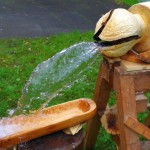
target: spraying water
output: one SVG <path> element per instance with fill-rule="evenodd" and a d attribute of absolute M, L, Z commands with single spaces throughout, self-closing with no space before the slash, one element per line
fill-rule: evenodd
<path fill-rule="evenodd" d="M 81 42 L 83 43 L 76 44 L 68 48 L 63 50 L 47 60 L 39 64 L 33 71 L 28 81 L 24 87 L 21 98 L 18 102 L 18 106 L 14 113 L 16 116 L 16 114 L 20 114 L 29 113 L 29 109 L 31 111 L 38 109 L 42 109 L 42 108 L 46 107 L 49 102 L 58 95 L 61 90 L 70 86 L 74 84 L 74 82 L 82 77 L 82 73 L 87 69 L 87 65 L 90 66 L 93 62 L 96 56 L 98 49 L 99 49 L 95 43 L 91 42 Z"/>

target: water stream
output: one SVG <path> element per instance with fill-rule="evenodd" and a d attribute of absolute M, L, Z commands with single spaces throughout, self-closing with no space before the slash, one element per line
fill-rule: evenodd
<path fill-rule="evenodd" d="M 57 103 L 57 97 L 62 98 L 65 96 L 61 92 L 71 88 L 76 84 L 80 84 L 81 80 L 87 82 L 86 79 L 87 79 L 85 74 L 90 71 L 90 68 L 95 68 L 95 64 L 100 60 L 101 62 L 101 58 L 98 54 L 100 47 L 96 43 L 92 42 L 83 42 L 71 46 L 63 50 L 47 60 L 42 62 L 34 69 L 29 78 L 22 91 L 22 95 L 18 101 L 18 107 L 14 110 L 8 110 L 8 117 L 1 118 L 0 123 L 0 139 L 20 132 L 28 127 L 31 128 L 31 126 L 35 127 L 37 122 L 40 122 L 41 118 L 46 117 L 42 113 L 42 109 L 46 107 L 51 105 L 52 100 Z M 35 113 L 36 110 L 40 116 L 33 118 L 29 115 L 23 115 L 26 114 Z M 81 91 L 82 86 L 78 90 L 74 95 Z M 66 101 L 73 100 L 69 97 Z M 82 97 L 78 97 L 76 99 L 84 97 L 82 91 Z M 33 125 L 30 123 L 33 122 Z M 63 102 L 65 101 L 60 101 Z"/>
<path fill-rule="evenodd" d="M 47 106 L 48 103 L 54 98 L 59 95 L 60 91 L 61 91 L 65 88 L 69 88 L 71 86 L 78 80 L 83 77 L 84 71 L 88 69 L 88 66 L 92 65 L 93 61 L 94 61 L 97 54 L 98 49 L 96 44 L 92 42 L 83 42 L 74 45 L 68 48 L 63 50 L 47 60 L 39 64 L 33 71 L 29 79 L 25 85 L 23 91 L 22 90 L 22 95 L 18 102 L 18 106 L 16 110 L 14 111 L 13 115 L 24 114 L 34 111 L 34 110 L 41 109 Z"/>

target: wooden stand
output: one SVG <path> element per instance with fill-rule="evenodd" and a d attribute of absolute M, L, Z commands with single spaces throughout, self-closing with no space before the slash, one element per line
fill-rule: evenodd
<path fill-rule="evenodd" d="M 98 113 L 97 114 L 93 119 L 88 122 L 86 134 L 84 144 L 85 149 L 88 150 L 92 150 L 95 144 L 99 129 L 101 125 L 100 119 L 104 113 L 104 112 L 106 108 L 111 90 L 114 90 L 116 94 L 119 123 L 120 134 L 119 136 L 120 140 L 119 145 L 120 150 L 141 150 L 141 146 L 140 141 L 138 135 L 139 134 L 143 135 L 146 138 L 150 140 L 150 129 L 138 122 L 137 117 L 137 113 L 145 111 L 147 108 L 147 102 L 143 94 L 143 92 L 150 90 L 150 70 L 137 70 L 139 71 L 130 70 L 130 72 L 125 70 L 125 67 L 121 66 L 119 61 L 117 62 L 110 61 L 109 59 L 104 58 L 104 59 L 101 64 L 98 77 L 96 84 L 93 101 L 94 100 L 96 102 L 97 106 Z M 140 95 L 138 94 L 140 91 Z"/>
<path fill-rule="evenodd" d="M 83 139 L 83 132 L 81 129 L 77 134 L 73 135 L 68 135 L 64 133 L 61 131 L 56 132 L 45 136 L 34 139 L 24 143 L 19 143 L 21 144 L 17 145 L 17 150 L 82 150 L 79 146 Z M 8 150 L 14 150 L 13 148 L 9 148 Z"/>

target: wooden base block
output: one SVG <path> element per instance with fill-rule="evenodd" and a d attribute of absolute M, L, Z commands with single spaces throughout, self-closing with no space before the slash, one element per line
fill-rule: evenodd
<path fill-rule="evenodd" d="M 68 135 L 64 133 L 61 131 L 48 135 L 32 140 L 24 143 L 22 143 L 17 146 L 17 150 L 73 150 L 77 148 L 83 140 L 84 136 L 82 129 L 81 131 L 78 131 L 80 132 L 74 135 Z M 8 150 L 14 150 L 13 148 L 9 148 Z"/>
<path fill-rule="evenodd" d="M 80 131 L 82 129 L 83 125 L 84 124 L 80 124 L 73 126 L 63 130 L 63 131 L 65 134 L 74 135 Z"/>
<path fill-rule="evenodd" d="M 121 60 L 121 66 L 127 71 L 133 71 L 146 70 L 150 70 L 150 64 L 144 63 L 138 63 L 130 62 L 125 60 Z"/>

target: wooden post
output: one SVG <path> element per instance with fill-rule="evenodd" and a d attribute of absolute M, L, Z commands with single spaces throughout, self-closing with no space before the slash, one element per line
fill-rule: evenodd
<path fill-rule="evenodd" d="M 101 64 L 99 72 L 98 77 L 96 84 L 93 100 L 96 102 L 97 106 L 97 110 L 99 111 L 103 111 L 107 108 L 106 107 L 109 97 L 111 89 L 111 87 L 107 81 L 106 80 L 109 76 L 108 67 L 105 61 L 104 60 Z M 95 117 L 91 120 L 88 122 L 87 127 L 85 138 L 84 145 L 86 146 L 84 146 L 86 150 L 92 150 L 94 148 L 96 141 L 99 130 L 101 124 L 100 122 L 100 118 L 98 114 L 98 112 Z"/>
<path fill-rule="evenodd" d="M 120 149 L 123 150 L 140 150 L 140 142 L 137 134 L 128 128 L 124 125 L 124 121 L 126 120 L 126 117 L 130 116 L 134 118 L 137 118 L 136 113 L 137 115 L 136 105 L 135 94 L 134 81 L 134 77 L 127 74 L 124 74 L 121 69 L 120 70 L 119 67 L 116 70 L 115 68 L 114 79 L 114 87 L 116 92 L 118 113 L 119 118 L 120 136 Z"/>
<path fill-rule="evenodd" d="M 145 93 L 141 93 L 137 92 L 136 95 L 136 103 L 137 111 L 138 113 L 143 112 L 145 112 L 147 109 L 147 97 L 143 94 Z"/>

